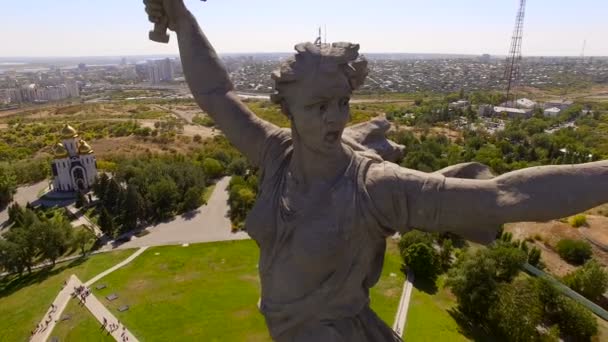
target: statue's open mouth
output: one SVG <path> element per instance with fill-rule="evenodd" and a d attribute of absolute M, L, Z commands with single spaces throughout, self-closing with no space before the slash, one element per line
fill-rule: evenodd
<path fill-rule="evenodd" d="M 326 132 L 324 139 L 326 142 L 333 143 L 337 141 L 340 137 L 340 131 L 331 131 L 327 133 Z"/>

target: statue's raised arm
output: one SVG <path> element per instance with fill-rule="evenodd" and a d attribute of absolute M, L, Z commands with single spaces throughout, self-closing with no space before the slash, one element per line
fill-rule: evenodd
<path fill-rule="evenodd" d="M 227 73 L 215 51 L 203 33 L 194 17 L 188 10 L 182 0 L 144 0 L 150 21 L 155 23 L 164 22 L 168 24 L 168 28 L 177 33 L 180 55 L 186 80 L 197 103 L 206 113 L 210 115 L 230 141 L 256 166 L 260 163 L 260 155 L 265 141 L 278 127 L 259 118 L 246 107 L 239 99 L 235 92 Z"/>

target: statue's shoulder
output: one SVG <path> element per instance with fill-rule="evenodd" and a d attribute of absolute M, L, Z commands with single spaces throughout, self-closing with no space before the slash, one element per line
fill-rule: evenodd
<path fill-rule="evenodd" d="M 371 158 L 365 172 L 365 187 L 372 198 L 383 197 L 392 191 L 397 184 L 397 169 L 401 168 L 400 166 L 394 163 L 386 161 L 378 161 Z"/>
<path fill-rule="evenodd" d="M 291 132 L 289 129 L 279 128 L 269 134 L 264 144 L 260 158 L 260 168 L 262 169 L 262 173 L 272 176 L 278 171 L 286 158 L 293 149 L 293 144 Z"/>

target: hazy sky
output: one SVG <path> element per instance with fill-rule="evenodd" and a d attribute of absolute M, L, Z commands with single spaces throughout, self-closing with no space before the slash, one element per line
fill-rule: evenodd
<path fill-rule="evenodd" d="M 296 42 L 315 40 L 318 25 L 327 25 L 327 41 L 349 41 L 361 44 L 363 52 L 417 52 L 424 53 L 507 54 L 519 0 L 367 0 L 210 0 L 204 3 L 197 0 L 186 0 L 188 4 L 211 41 L 219 52 L 290 52 Z M 0 0 L 0 57 L 19 56 L 87 56 L 155 54 L 177 54 L 177 46 L 173 35 L 169 46 L 148 41 L 149 23 L 141 0 Z M 608 0 L 528 0 L 524 29 L 523 55 L 580 55 L 584 39 L 586 43 L 585 55 L 608 55 Z"/>

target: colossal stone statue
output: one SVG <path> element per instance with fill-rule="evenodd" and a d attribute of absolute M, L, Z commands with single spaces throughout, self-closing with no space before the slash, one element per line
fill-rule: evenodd
<path fill-rule="evenodd" d="M 404 168 L 382 159 L 358 145 L 368 138 L 382 151 L 377 134 L 364 134 L 356 129 L 347 137 L 342 136 L 349 118 L 349 100 L 353 91 L 362 84 L 367 74 L 367 62 L 358 55 L 359 45 L 344 43 L 318 46 L 310 43 L 296 44 L 296 55 L 285 62 L 273 75 L 276 91 L 271 99 L 291 121 L 291 130 L 281 129 L 259 118 L 240 101 L 215 51 L 181 0 L 144 0 L 150 21 L 167 23 L 169 28 L 177 33 L 179 48 L 186 79 L 198 105 L 214 119 L 226 136 L 261 172 L 259 197 L 246 222 L 247 231 L 260 247 L 261 310 L 273 339 L 280 342 L 321 341 L 400 341 L 399 337 L 369 308 L 369 290 L 379 279 L 384 258 L 386 237 L 396 232 L 405 232 L 414 227 L 428 231 L 451 231 L 473 241 L 488 242 L 495 238 L 496 229 L 501 223 L 523 221 L 542 221 L 574 214 L 608 201 L 608 161 L 577 165 L 535 167 L 509 173 L 493 178 L 481 165 L 473 163 L 450 168 L 430 174 Z M 376 132 L 382 132 L 382 123 L 376 123 Z M 475 179 L 453 178 L 459 175 Z"/>

